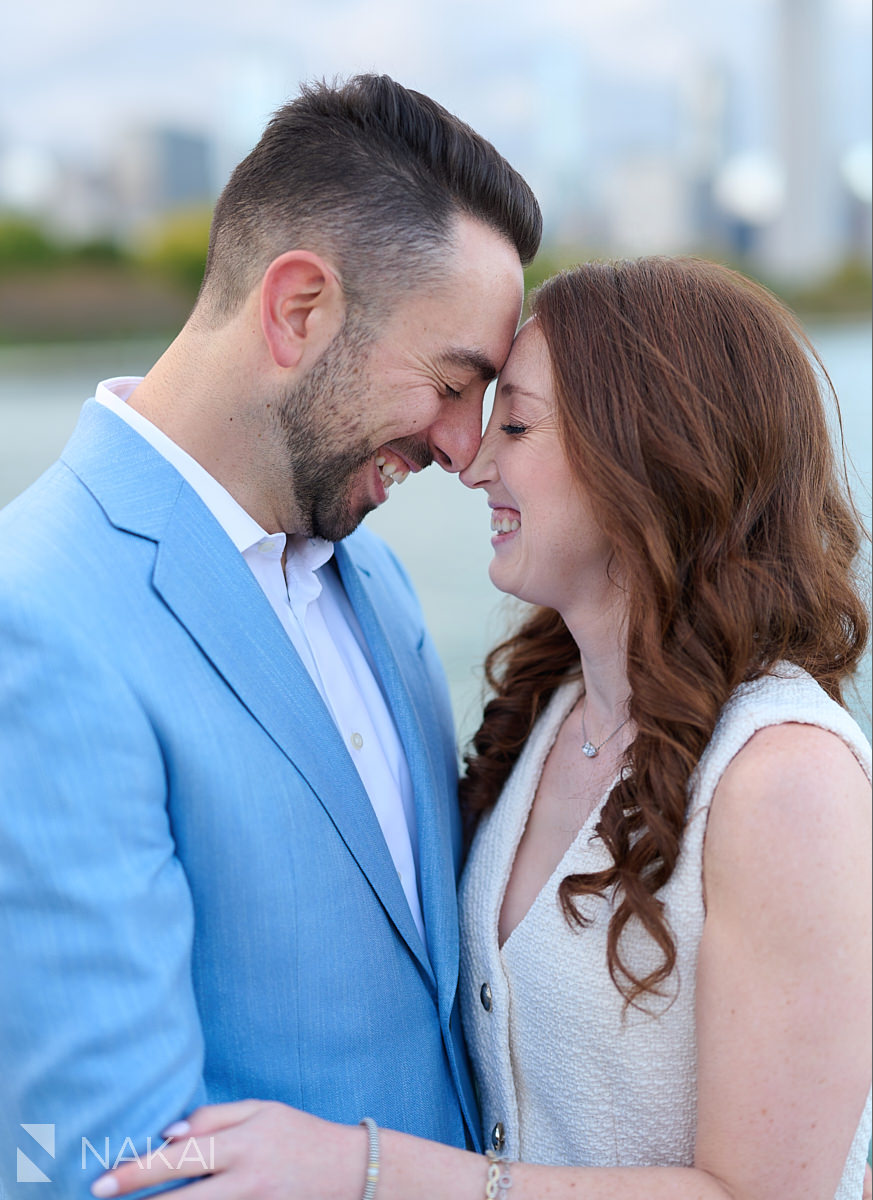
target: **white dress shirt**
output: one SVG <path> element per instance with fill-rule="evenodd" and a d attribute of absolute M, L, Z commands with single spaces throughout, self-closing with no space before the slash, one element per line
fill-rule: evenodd
<path fill-rule="evenodd" d="M 403 747 L 375 673 L 369 650 L 332 558 L 334 545 L 322 539 L 266 532 L 202 466 L 126 402 L 141 380 L 136 377 L 120 377 L 99 383 L 95 397 L 150 443 L 180 474 L 195 491 L 237 547 L 271 605 L 318 690 L 340 734 L 373 806 L 423 944 L 427 945 L 418 889 L 417 831 L 412 784 Z"/>

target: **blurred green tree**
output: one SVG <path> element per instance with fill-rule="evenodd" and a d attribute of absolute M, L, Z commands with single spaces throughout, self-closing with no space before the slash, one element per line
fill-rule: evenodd
<path fill-rule="evenodd" d="M 135 256 L 143 266 L 169 277 L 190 292 L 193 298 L 199 289 L 205 265 L 211 216 L 211 210 L 207 208 L 176 211 L 152 224 L 142 232 Z"/>
<path fill-rule="evenodd" d="M 41 227 L 35 220 L 8 213 L 4 214 L 0 213 L 0 271 L 43 267 L 56 262 L 61 252 L 57 244 Z"/>

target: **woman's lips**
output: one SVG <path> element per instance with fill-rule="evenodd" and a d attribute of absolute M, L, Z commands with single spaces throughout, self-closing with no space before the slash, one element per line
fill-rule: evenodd
<path fill-rule="evenodd" d="M 506 507 L 493 507 L 491 517 L 491 530 L 500 535 L 515 533 L 520 527 L 521 523 L 519 510 Z"/>

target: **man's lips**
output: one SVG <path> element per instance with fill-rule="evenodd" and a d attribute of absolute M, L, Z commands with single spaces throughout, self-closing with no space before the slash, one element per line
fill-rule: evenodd
<path fill-rule="evenodd" d="M 375 457 L 375 463 L 378 469 L 382 484 L 386 489 L 396 482 L 401 483 L 405 481 L 408 476 L 410 469 L 402 458 L 399 465 L 396 456 L 388 457 L 385 453 L 381 453 Z"/>
<path fill-rule="evenodd" d="M 426 468 L 433 462 L 433 455 L 427 442 L 415 437 L 406 437 L 397 439 L 381 447 L 378 453 L 381 455 L 387 451 L 391 452 L 404 462 L 408 469 L 414 473 Z"/>
<path fill-rule="evenodd" d="M 386 444 L 378 449 L 375 460 L 381 482 L 386 490 L 395 482 L 400 483 L 404 482 L 410 473 L 418 473 L 432 461 L 428 446 L 415 442 L 407 442 L 402 450 L 395 444 Z"/>

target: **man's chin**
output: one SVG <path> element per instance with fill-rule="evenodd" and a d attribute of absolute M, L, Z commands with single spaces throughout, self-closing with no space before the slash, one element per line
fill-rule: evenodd
<path fill-rule="evenodd" d="M 313 527 L 314 535 L 328 541 L 337 542 L 347 537 L 357 529 L 367 515 L 378 507 L 378 501 L 368 498 L 357 498 L 353 500 L 347 499 L 342 508 L 313 514 Z"/>
<path fill-rule="evenodd" d="M 315 529 L 315 536 L 322 538 L 327 541 L 335 543 L 343 540 L 355 531 L 363 521 L 369 511 L 373 511 L 372 507 L 354 517 L 350 516 L 347 520 L 340 523 L 320 525 Z"/>

